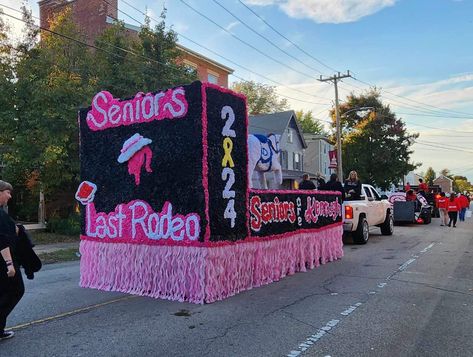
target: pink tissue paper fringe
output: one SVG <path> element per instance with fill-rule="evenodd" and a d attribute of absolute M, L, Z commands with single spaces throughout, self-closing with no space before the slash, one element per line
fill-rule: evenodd
<path fill-rule="evenodd" d="M 161 246 L 108 243 L 86 240 L 80 242 L 81 261 L 80 268 L 81 273 L 80 286 L 109 291 L 115 291 L 158 298 L 196 303 L 209 303 L 224 299 L 246 290 L 276 281 L 300 271 L 304 271 L 343 257 L 342 224 L 315 232 L 297 232 L 284 238 L 214 247 Z"/>

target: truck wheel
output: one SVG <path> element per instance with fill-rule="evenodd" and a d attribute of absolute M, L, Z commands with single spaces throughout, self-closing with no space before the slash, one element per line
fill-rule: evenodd
<path fill-rule="evenodd" d="M 357 244 L 366 244 L 369 238 L 369 226 L 367 221 L 365 217 L 361 217 L 360 216 L 358 225 L 356 231 L 353 232 L 353 241 Z"/>
<path fill-rule="evenodd" d="M 385 220 L 381 226 L 380 225 L 381 231 L 381 233 L 384 235 L 392 235 L 394 230 L 394 220 L 392 215 L 391 212 L 387 212 Z"/>

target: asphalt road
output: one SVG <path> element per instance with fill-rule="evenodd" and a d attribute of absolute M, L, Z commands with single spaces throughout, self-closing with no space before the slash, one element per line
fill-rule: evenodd
<path fill-rule="evenodd" d="M 46 266 L 33 281 L 27 281 L 27 293 L 7 322 L 17 330 L 15 338 L 0 343 L 0 356 L 299 356 L 473 356 L 473 220 L 466 224 L 459 223 L 457 228 L 440 227 L 437 218 L 432 224 L 395 227 L 395 235 L 386 238 L 374 230 L 366 246 L 346 244 L 344 248 L 345 255 L 341 260 L 327 264 L 306 273 L 298 273 L 279 282 L 245 292 L 221 302 L 205 305 L 196 305 L 78 288 L 78 262 Z"/>

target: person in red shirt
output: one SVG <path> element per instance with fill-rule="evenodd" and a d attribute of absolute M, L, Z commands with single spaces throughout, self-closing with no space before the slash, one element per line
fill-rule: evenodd
<path fill-rule="evenodd" d="M 406 192 L 406 201 L 415 201 L 417 200 L 417 196 L 416 195 L 413 191 L 414 190 L 410 190 Z"/>
<path fill-rule="evenodd" d="M 448 214 L 450 219 L 449 220 L 448 226 L 450 227 L 453 222 L 453 227 L 456 227 L 457 217 L 461 207 L 460 208 L 460 203 L 454 192 L 452 192 L 447 202 L 447 208 Z"/>
<path fill-rule="evenodd" d="M 448 218 L 447 206 L 447 202 L 448 200 L 444 192 L 440 192 L 439 197 L 437 199 L 437 206 L 439 210 L 440 218 L 441 222 L 440 226 L 444 226 L 448 225 L 448 221 L 447 216 Z"/>
<path fill-rule="evenodd" d="M 411 190 L 411 187 L 408 181 L 407 184 L 405 186 L 405 192 L 409 192 L 407 191 Z"/>
<path fill-rule="evenodd" d="M 428 191 L 428 186 L 427 184 L 423 182 L 423 179 L 419 179 L 419 185 L 418 187 L 419 191 L 422 191 L 427 193 Z"/>
<path fill-rule="evenodd" d="M 459 216 L 459 220 L 461 221 L 465 221 L 465 213 L 470 204 L 469 200 L 465 195 L 459 194 L 458 198 L 457 198 L 460 204 Z"/>

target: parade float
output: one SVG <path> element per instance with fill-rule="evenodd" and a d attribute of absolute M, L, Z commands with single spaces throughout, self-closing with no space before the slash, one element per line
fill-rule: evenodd
<path fill-rule="evenodd" d="M 264 156 L 271 155 L 271 137 L 250 155 L 261 155 L 259 159 L 249 158 L 246 101 L 243 96 L 211 84 L 196 82 L 188 85 L 148 94 L 138 93 L 134 98 L 118 99 L 104 90 L 95 95 L 90 107 L 79 111 L 80 139 L 81 181 L 75 197 L 81 203 L 80 286 L 195 303 L 208 303 L 223 299 L 245 290 L 279 280 L 286 276 L 342 257 L 341 199 L 338 192 L 251 190 L 249 175 L 263 162 L 272 165 Z"/>

